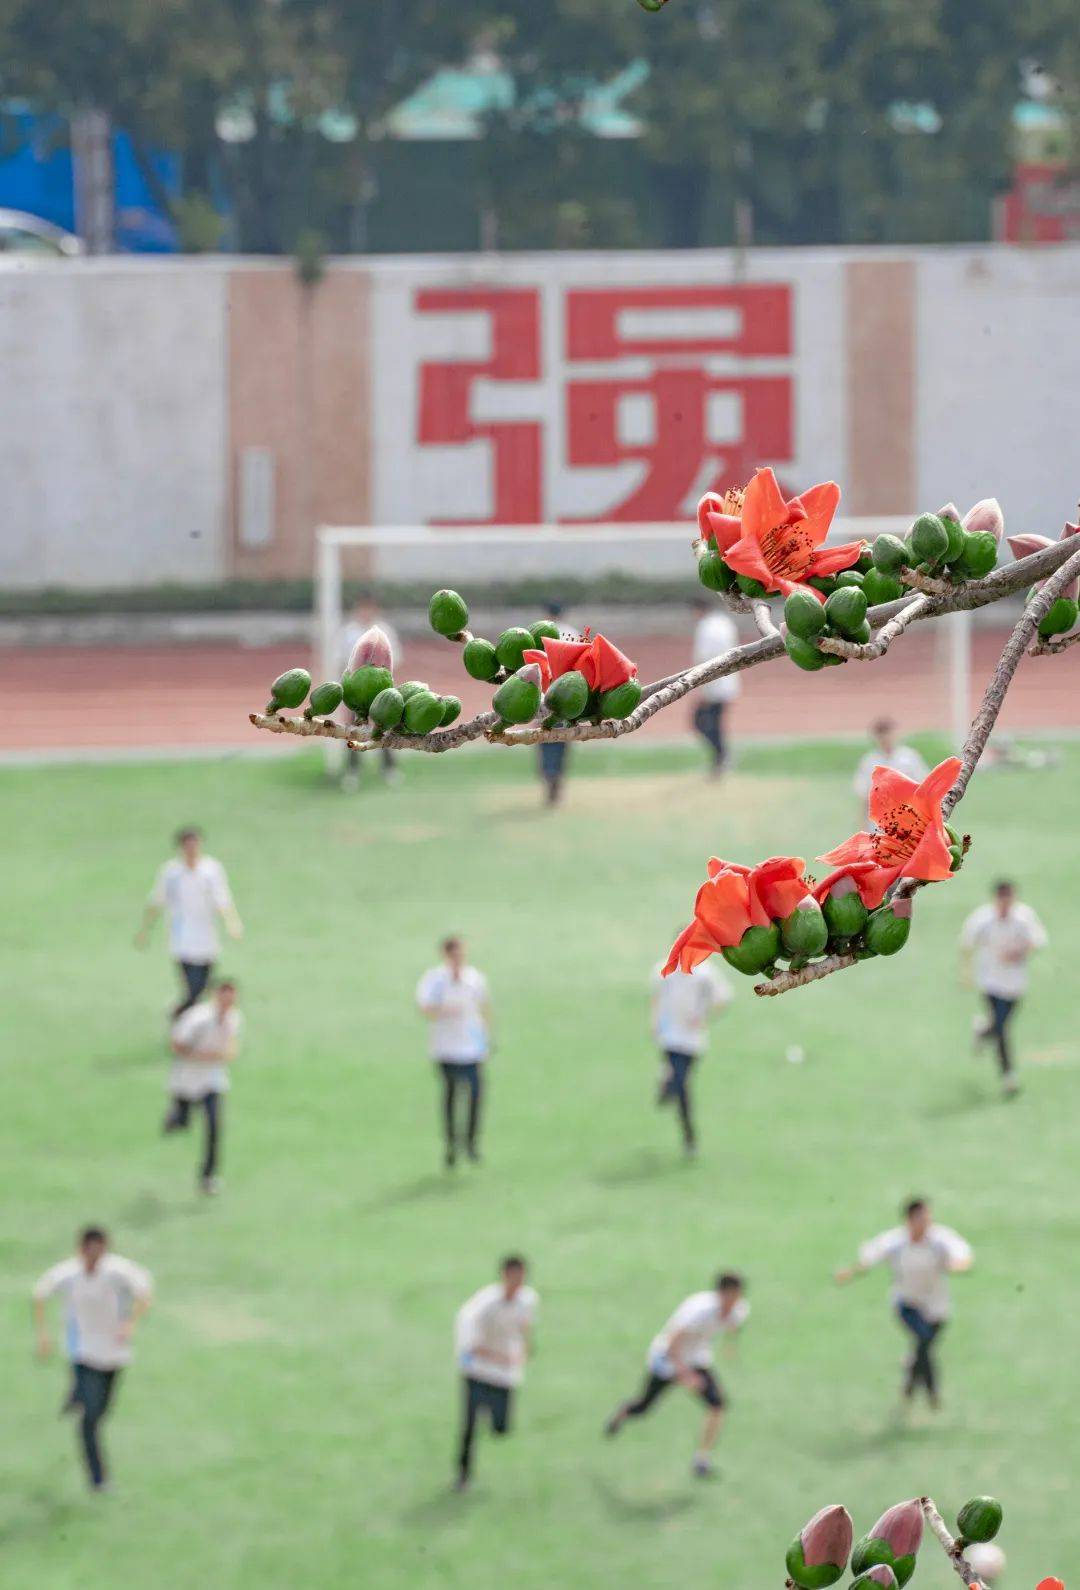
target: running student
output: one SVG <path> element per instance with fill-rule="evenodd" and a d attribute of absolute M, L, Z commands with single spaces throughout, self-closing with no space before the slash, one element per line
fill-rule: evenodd
<path fill-rule="evenodd" d="M 172 1013 L 174 1019 L 199 999 L 210 979 L 220 951 L 218 920 L 222 919 L 231 937 L 239 939 L 243 931 L 231 894 L 225 870 L 219 861 L 203 853 L 201 831 L 193 827 L 180 830 L 175 838 L 180 855 L 162 865 L 134 941 L 139 948 L 146 947 L 153 924 L 162 911 L 168 916 L 169 950 L 176 964 L 185 991 Z"/>
<path fill-rule="evenodd" d="M 710 776 L 716 778 L 722 775 L 728 760 L 728 748 L 724 722 L 727 707 L 742 692 L 739 674 L 731 674 L 703 685 L 696 694 L 698 703 L 693 714 L 693 727 L 711 749 Z M 708 661 L 738 644 L 738 633 L 733 619 L 716 605 L 699 598 L 692 604 L 695 620 L 692 645 L 693 661 L 695 665 Z"/>
<path fill-rule="evenodd" d="M 442 963 L 426 972 L 420 979 L 416 993 L 417 1005 L 430 1024 L 430 1055 L 442 1076 L 442 1102 L 446 1167 L 455 1166 L 460 1138 L 457 1120 L 457 1094 L 466 1093 L 468 1101 L 463 1143 L 470 1161 L 479 1161 L 479 1133 L 483 1090 L 482 1067 L 489 1053 L 490 1003 L 487 980 L 478 970 L 466 963 L 463 940 L 451 936 L 442 942 Z"/>
<path fill-rule="evenodd" d="M 867 751 L 859 761 L 854 780 L 854 789 L 866 813 L 874 771 L 880 765 L 901 773 L 916 783 L 921 782 L 929 770 L 922 756 L 913 748 L 899 741 L 897 723 L 892 718 L 882 717 L 872 722 L 869 732 L 875 747 Z"/>
<path fill-rule="evenodd" d="M 78 1235 L 76 1255 L 53 1266 L 39 1279 L 32 1293 L 37 1352 L 43 1360 L 53 1352 L 47 1325 L 46 1305 L 53 1296 L 61 1298 L 65 1315 L 67 1352 L 72 1366 L 72 1383 L 62 1413 L 79 1411 L 81 1447 L 91 1488 L 99 1493 L 108 1487 L 108 1472 L 101 1448 L 99 1429 L 114 1395 L 121 1370 L 131 1362 L 134 1325 L 151 1304 L 152 1282 L 149 1273 L 130 1261 L 110 1252 L 108 1234 L 100 1227 L 88 1226 Z"/>
<path fill-rule="evenodd" d="M 638 1397 L 621 1404 L 605 1425 L 605 1435 L 616 1436 L 627 1420 L 644 1414 L 676 1382 L 703 1401 L 707 1410 L 692 1468 L 693 1474 L 705 1478 L 713 1473 L 711 1453 L 720 1431 L 725 1403 L 724 1394 L 714 1375 L 712 1341 L 719 1333 L 727 1336 L 730 1342 L 745 1323 L 750 1311 L 743 1278 L 732 1271 L 720 1274 L 711 1290 L 691 1295 L 680 1304 L 649 1347 L 648 1372 Z"/>
<path fill-rule="evenodd" d="M 685 1150 L 692 1156 L 696 1151 L 696 1136 L 690 1092 L 690 1075 L 695 1061 L 706 1049 L 708 1042 L 708 1021 L 714 1012 L 726 1007 L 732 996 L 729 981 L 709 963 L 703 961 L 690 973 L 677 970 L 663 977 L 663 962 L 658 962 L 651 976 L 653 1035 L 663 1055 L 661 1080 L 657 1098 L 659 1106 L 674 1100 L 679 1112 Z"/>
<path fill-rule="evenodd" d="M 499 1281 L 481 1288 L 459 1309 L 455 1323 L 455 1348 L 463 1379 L 463 1415 L 457 1462 L 456 1490 L 465 1490 L 470 1483 L 476 1423 L 481 1412 L 487 1412 L 495 1435 L 509 1433 L 514 1391 L 521 1385 L 532 1344 L 531 1335 L 539 1300 L 536 1291 L 526 1284 L 526 1263 L 516 1254 L 501 1261 Z"/>
<path fill-rule="evenodd" d="M 205 1117 L 204 1148 L 199 1177 L 199 1190 L 210 1196 L 221 1190 L 218 1175 L 224 1096 L 230 1088 L 229 1068 L 237 1055 L 243 1019 L 236 1006 L 237 992 L 236 983 L 226 979 L 216 985 L 212 997 L 184 1011 L 174 1024 L 172 1034 L 173 1063 L 168 1082 L 171 1103 L 161 1129 L 167 1134 L 187 1128 L 193 1106 L 201 1107 Z"/>
<path fill-rule="evenodd" d="M 912 1200 L 903 1208 L 904 1224 L 880 1234 L 861 1245 L 857 1262 L 836 1272 L 837 1284 L 845 1284 L 883 1261 L 889 1264 L 895 1277 L 890 1297 L 900 1322 L 913 1338 L 913 1352 L 904 1367 L 903 1398 L 910 1401 L 919 1385 L 924 1388 L 933 1409 L 939 1406 L 938 1373 L 932 1350 L 950 1315 L 949 1274 L 968 1271 L 973 1263 L 973 1251 L 967 1242 L 953 1230 L 933 1222 L 929 1203 L 922 1198 Z"/>
<path fill-rule="evenodd" d="M 974 959 L 974 980 L 988 1007 L 988 1018 L 975 1020 L 974 1035 L 977 1049 L 984 1041 L 994 1041 L 1005 1095 L 1012 1095 L 1018 1088 L 1008 1038 L 1009 1021 L 1028 986 L 1028 961 L 1033 952 L 1047 945 L 1047 934 L 1033 909 L 1017 900 L 1013 883 L 1003 880 L 994 885 L 992 902 L 977 908 L 966 920 L 960 938 L 964 980 L 970 979 Z"/>

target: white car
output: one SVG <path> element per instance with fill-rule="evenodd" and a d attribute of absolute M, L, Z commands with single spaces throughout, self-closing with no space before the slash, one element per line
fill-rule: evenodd
<path fill-rule="evenodd" d="M 43 257 L 76 257 L 84 254 L 84 245 L 78 237 L 39 217 L 20 211 L 0 208 L 0 254 L 36 255 Z"/>

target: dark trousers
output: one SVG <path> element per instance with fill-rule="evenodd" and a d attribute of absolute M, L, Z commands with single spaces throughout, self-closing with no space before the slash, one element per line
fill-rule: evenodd
<path fill-rule="evenodd" d="M 690 1075 L 696 1056 L 684 1053 L 667 1051 L 664 1055 L 669 1067 L 669 1075 L 664 1083 L 661 1095 L 662 1099 L 674 1099 L 679 1112 L 685 1146 L 693 1149 L 696 1141 L 689 1087 Z"/>
<path fill-rule="evenodd" d="M 645 1414 L 663 1394 L 679 1382 L 673 1377 L 662 1377 L 650 1371 L 637 1398 L 625 1404 L 624 1412 L 627 1417 L 637 1417 Z M 711 1409 L 721 1409 L 724 1405 L 724 1396 L 716 1379 L 709 1369 L 701 1367 L 694 1371 L 699 1380 L 695 1394 Z"/>
<path fill-rule="evenodd" d="M 695 710 L 693 720 L 696 731 L 712 748 L 714 768 L 720 769 L 726 761 L 726 746 L 723 721 L 725 702 L 702 702 Z"/>
<path fill-rule="evenodd" d="M 477 1148 L 483 1089 L 480 1064 L 476 1062 L 459 1062 L 439 1061 L 438 1065 L 443 1077 L 442 1107 L 445 1144 L 448 1157 L 453 1158 L 459 1139 L 456 1128 L 456 1101 L 458 1093 L 463 1091 L 468 1093 L 468 1110 L 464 1142 L 471 1155 Z"/>
<path fill-rule="evenodd" d="M 117 1369 L 103 1370 L 75 1362 L 73 1369 L 74 1381 L 71 1402 L 81 1410 L 79 1432 L 84 1459 L 91 1483 L 96 1489 L 105 1483 L 107 1472 L 98 1437 L 98 1428 L 109 1407 L 119 1374 Z"/>
<path fill-rule="evenodd" d="M 538 746 L 538 757 L 541 777 L 546 787 L 548 805 L 556 805 L 560 797 L 565 776 L 565 764 L 569 748 L 566 742 L 551 742 Z"/>
<path fill-rule="evenodd" d="M 186 1129 L 189 1123 L 191 1110 L 196 1106 L 201 1106 L 205 1114 L 204 1152 L 200 1175 L 205 1180 L 215 1175 L 218 1164 L 222 1126 L 223 1096 L 217 1093 L 209 1093 L 197 1100 L 174 1098 L 163 1125 L 165 1133 Z"/>
<path fill-rule="evenodd" d="M 213 963 L 193 963 L 180 960 L 177 964 L 185 990 L 184 995 L 172 1011 L 174 1019 L 196 1003 L 205 990 L 213 970 Z"/>
<path fill-rule="evenodd" d="M 913 1305 L 901 1303 L 897 1309 L 898 1317 L 914 1339 L 915 1348 L 908 1370 L 904 1393 L 910 1397 L 918 1385 L 923 1385 L 931 1398 L 936 1398 L 938 1386 L 936 1368 L 932 1355 L 933 1344 L 944 1327 L 944 1321 L 930 1321 Z"/>
<path fill-rule="evenodd" d="M 993 1038 L 997 1052 L 999 1065 L 1002 1075 L 1007 1077 L 1012 1071 L 1012 1060 L 1007 1031 L 1008 1023 L 1019 1001 L 992 994 L 984 995 L 990 1011 L 990 1025 L 986 1033 L 987 1038 Z"/>
<path fill-rule="evenodd" d="M 352 749 L 346 751 L 346 772 L 359 778 L 364 753 Z M 392 770 L 396 764 L 396 759 L 392 751 L 387 747 L 378 752 L 381 757 L 384 774 Z"/>
<path fill-rule="evenodd" d="M 500 1436 L 509 1433 L 512 1408 L 512 1393 L 510 1388 L 492 1385 L 467 1376 L 463 1381 L 463 1416 L 458 1458 L 459 1474 L 466 1480 L 471 1474 L 474 1437 L 478 1418 L 482 1411 L 488 1411 L 493 1432 Z"/>

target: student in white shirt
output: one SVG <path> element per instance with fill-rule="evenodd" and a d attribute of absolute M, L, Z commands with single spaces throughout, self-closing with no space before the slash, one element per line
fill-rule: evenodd
<path fill-rule="evenodd" d="M 681 1303 L 649 1346 L 648 1372 L 639 1396 L 620 1405 L 605 1426 L 605 1435 L 616 1436 L 627 1420 L 645 1414 L 660 1396 L 677 1382 L 706 1404 L 705 1420 L 691 1469 L 699 1477 L 708 1477 L 713 1471 L 711 1455 L 721 1427 L 726 1398 L 712 1371 L 712 1338 L 722 1333 L 732 1346 L 737 1332 L 743 1327 L 750 1312 L 742 1276 L 731 1271 L 719 1274 L 711 1290 L 690 1295 Z"/>
<path fill-rule="evenodd" d="M 429 1023 L 430 1057 L 442 1073 L 445 1164 L 451 1169 L 456 1162 L 459 1139 L 456 1126 L 456 1096 L 459 1091 L 467 1091 L 469 1099 L 464 1145 L 470 1161 L 479 1161 L 479 1126 L 483 1092 L 482 1067 L 489 1053 L 490 1003 L 487 981 L 479 971 L 466 963 L 463 940 L 451 936 L 442 942 L 442 964 L 425 972 L 417 985 L 416 996 L 418 1007 Z"/>
<path fill-rule="evenodd" d="M 993 886 L 993 901 L 978 908 L 965 921 L 960 940 L 964 980 L 970 980 L 974 963 L 974 982 L 988 1005 L 989 1019 L 975 1022 L 976 1046 L 992 1038 L 996 1047 L 1005 1095 L 1014 1095 L 1018 1088 L 1007 1033 L 1011 1016 L 1028 987 L 1028 962 L 1032 953 L 1048 944 L 1046 932 L 1033 909 L 1017 900 L 1014 885 L 1004 879 Z"/>
<path fill-rule="evenodd" d="M 531 1334 L 539 1300 L 536 1291 L 526 1284 L 526 1263 L 520 1256 L 510 1255 L 500 1263 L 500 1280 L 480 1289 L 459 1309 L 455 1322 L 455 1352 L 463 1378 L 463 1415 L 455 1489 L 466 1490 L 471 1480 L 473 1445 L 477 1418 L 481 1411 L 488 1412 L 494 1433 L 505 1436 L 510 1428 L 513 1392 L 522 1384 L 526 1362 L 532 1350 Z"/>
<path fill-rule="evenodd" d="M 740 675 L 732 674 L 708 683 L 694 693 L 696 702 L 693 718 L 694 728 L 710 747 L 712 754 L 710 777 L 720 777 L 728 758 L 724 719 L 727 705 L 741 693 Z M 693 602 L 695 621 L 693 636 L 693 661 L 695 665 L 705 662 L 738 645 L 738 630 L 729 613 L 722 608 L 703 599 Z"/>
<path fill-rule="evenodd" d="M 90 1484 L 95 1493 L 107 1488 L 108 1476 L 99 1438 L 99 1427 L 109 1408 L 121 1370 L 131 1361 L 134 1325 L 151 1304 L 152 1284 L 149 1274 L 134 1263 L 110 1252 L 108 1234 L 100 1227 L 88 1226 L 78 1235 L 76 1255 L 53 1266 L 37 1281 L 32 1294 L 37 1353 L 44 1360 L 53 1350 L 47 1326 L 46 1303 L 55 1296 L 62 1300 L 65 1316 L 66 1344 L 74 1379 L 62 1412 L 80 1411 L 80 1441 Z"/>
<path fill-rule="evenodd" d="M 875 768 L 883 766 L 899 772 L 919 784 L 926 776 L 929 770 L 923 758 L 914 748 L 898 742 L 898 726 L 894 719 L 883 717 L 871 724 L 869 732 L 874 742 L 874 748 L 866 752 L 859 761 L 854 780 L 854 789 L 866 813 Z"/>
<path fill-rule="evenodd" d="M 657 1101 L 661 1106 L 674 1098 L 679 1112 L 685 1150 L 691 1157 L 696 1151 L 696 1136 L 689 1087 L 690 1074 L 696 1058 L 704 1052 L 708 1043 L 708 1022 L 714 1012 L 727 1006 L 732 996 L 729 981 L 709 963 L 702 962 L 690 974 L 677 970 L 666 977 L 662 975 L 664 962 L 659 962 L 653 970 L 651 980 L 653 1035 L 664 1057 L 662 1075 Z"/>
<path fill-rule="evenodd" d="M 184 1011 L 174 1024 L 171 1037 L 174 1058 L 167 1086 L 171 1101 L 162 1129 L 165 1134 L 187 1129 L 193 1104 L 203 1107 L 206 1127 L 199 1181 L 200 1190 L 210 1196 L 221 1190 L 218 1176 L 224 1095 L 230 1090 L 229 1068 L 237 1055 L 242 1028 L 242 1015 L 236 1007 L 237 989 L 235 982 L 226 979 L 217 984 L 211 998 Z"/>
<path fill-rule="evenodd" d="M 902 1392 L 904 1399 L 910 1401 L 919 1385 L 925 1388 L 931 1407 L 939 1407 L 938 1374 L 931 1350 L 951 1311 L 948 1275 L 968 1271 L 974 1262 L 971 1246 L 952 1229 L 933 1222 L 929 1202 L 917 1197 L 904 1207 L 904 1224 L 880 1234 L 861 1245 L 856 1264 L 836 1271 L 836 1283 L 844 1285 L 878 1264 L 888 1262 L 895 1278 L 890 1297 L 899 1319 L 914 1339 L 914 1351 L 906 1364 Z"/>
<path fill-rule="evenodd" d="M 175 838 L 180 855 L 164 864 L 159 871 L 134 942 L 143 949 L 149 941 L 149 932 L 158 916 L 165 912 L 168 919 L 169 947 L 184 986 L 184 996 L 171 1012 L 174 1019 L 198 1000 L 208 984 L 221 949 L 217 921 L 222 919 L 231 938 L 241 938 L 243 929 L 231 895 L 225 870 L 219 861 L 203 853 L 201 831 L 192 827 L 180 830 Z"/>

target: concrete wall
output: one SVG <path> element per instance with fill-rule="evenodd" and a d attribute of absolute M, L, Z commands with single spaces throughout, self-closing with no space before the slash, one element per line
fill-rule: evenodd
<path fill-rule="evenodd" d="M 1080 424 L 1080 247 L 790 251 L 418 258 L 335 262 L 318 288 L 301 289 L 288 262 L 239 260 L 0 262 L 0 581 L 15 586 L 116 584 L 309 574 L 316 523 L 652 522 L 687 517 L 702 489 L 746 478 L 757 463 L 771 463 L 792 490 L 832 475 L 844 485 L 842 513 L 885 516 L 996 493 L 1015 527 L 1054 531 L 1077 504 Z"/>

